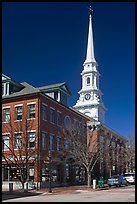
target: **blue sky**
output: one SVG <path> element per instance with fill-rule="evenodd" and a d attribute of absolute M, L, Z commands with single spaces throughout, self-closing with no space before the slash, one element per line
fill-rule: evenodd
<path fill-rule="evenodd" d="M 89 4 L 88 2 L 2 2 L 2 72 L 18 82 L 27 82 L 35 87 L 47 85 L 62 82 L 66 82 L 72 94 L 69 100 L 69 105 L 74 106 L 79 97 L 78 91 L 81 89 L 81 73 L 83 69 L 83 64 L 85 60 L 86 53 L 88 26 L 88 8 L 90 4 L 93 10 L 93 28 L 94 42 L 95 58 L 99 65 L 100 79 L 100 89 L 103 93 L 102 99 L 108 111 L 106 112 L 105 119 L 107 125 L 120 134 L 126 137 L 130 134 L 134 134 L 135 128 L 135 49 L 135 2 L 93 2 Z"/>

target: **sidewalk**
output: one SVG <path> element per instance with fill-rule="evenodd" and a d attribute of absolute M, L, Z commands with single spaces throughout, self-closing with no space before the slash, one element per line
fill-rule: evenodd
<path fill-rule="evenodd" d="M 80 186 L 75 186 L 59 187 L 52 187 L 52 191 L 50 194 L 48 191 L 49 189 L 47 188 L 29 190 L 27 191 L 29 192 L 24 192 L 21 190 L 13 190 L 13 192 L 9 192 L 9 190 L 7 189 L 3 189 L 2 192 L 2 200 L 9 199 L 17 198 L 22 197 L 31 196 L 35 196 L 40 194 L 43 195 L 49 194 L 53 195 L 60 194 L 67 194 L 72 193 L 70 194 L 75 194 L 83 192 L 87 192 L 96 191 L 104 189 L 104 190 L 109 188 L 107 186 L 102 188 L 103 189 L 99 189 L 98 187 L 95 189 L 94 190 L 92 186 L 90 187 L 89 187 L 86 185 L 78 185 Z"/>
<path fill-rule="evenodd" d="M 53 187 L 52 189 L 52 193 L 50 193 L 48 192 L 48 188 L 44 188 L 37 190 L 34 191 L 45 193 L 43 194 L 59 194 L 74 193 L 79 193 L 81 191 L 89 191 L 87 192 L 99 190 L 105 189 L 103 190 L 108 189 L 108 186 L 106 185 L 104 185 L 104 187 L 99 189 L 97 185 L 97 188 L 95 189 L 94 190 L 92 186 L 90 187 L 89 187 L 86 185 L 78 185 L 80 186 L 75 186 L 59 187 Z"/>

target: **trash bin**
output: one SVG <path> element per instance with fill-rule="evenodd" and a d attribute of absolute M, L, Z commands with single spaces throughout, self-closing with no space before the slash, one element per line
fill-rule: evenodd
<path fill-rule="evenodd" d="M 13 190 L 13 183 L 9 183 L 9 192 L 12 192 Z"/>
<path fill-rule="evenodd" d="M 101 188 L 103 187 L 103 177 L 100 177 L 98 181 L 98 187 Z"/>

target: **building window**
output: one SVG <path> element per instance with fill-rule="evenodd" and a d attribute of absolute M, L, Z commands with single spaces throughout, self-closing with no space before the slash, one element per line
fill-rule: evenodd
<path fill-rule="evenodd" d="M 65 128 L 68 129 L 69 129 L 71 125 L 71 121 L 69 116 L 65 116 L 64 120 Z"/>
<path fill-rule="evenodd" d="M 22 106 L 17 106 L 19 107 L 15 107 L 15 120 L 21 120 L 22 118 Z"/>
<path fill-rule="evenodd" d="M 27 148 L 31 148 L 35 147 L 35 136 L 36 136 L 35 132 L 29 132 L 28 135 Z"/>
<path fill-rule="evenodd" d="M 42 132 L 42 149 L 46 149 L 47 139 L 47 133 L 46 132 Z"/>
<path fill-rule="evenodd" d="M 90 77 L 87 77 L 87 85 L 90 85 Z"/>
<path fill-rule="evenodd" d="M 5 122 L 9 122 L 10 120 L 10 108 L 7 108 L 3 110 L 3 115 L 4 113 L 3 118 L 4 123 Z"/>
<path fill-rule="evenodd" d="M 15 133 L 14 136 L 14 149 L 21 149 L 22 147 L 22 133 Z"/>
<path fill-rule="evenodd" d="M 64 141 L 64 149 L 67 150 L 69 149 L 69 143 L 68 139 L 65 138 Z"/>
<path fill-rule="evenodd" d="M 54 150 L 54 136 L 52 135 L 50 135 L 50 150 Z"/>
<path fill-rule="evenodd" d="M 60 126 L 61 126 L 61 113 L 59 112 L 57 112 L 57 125 Z"/>
<path fill-rule="evenodd" d="M 35 104 L 31 104 L 29 105 L 28 106 L 28 118 L 30 119 L 31 118 L 35 118 Z"/>
<path fill-rule="evenodd" d="M 29 166 L 29 181 L 34 181 L 34 166 Z"/>
<path fill-rule="evenodd" d="M 46 122 L 47 118 L 47 106 L 43 104 L 42 105 L 42 120 L 45 120 Z"/>
<path fill-rule="evenodd" d="M 9 134 L 5 135 L 3 135 L 2 138 L 3 142 L 2 147 L 3 150 L 8 150 L 9 148 Z"/>
<path fill-rule="evenodd" d="M 54 125 L 55 121 L 55 110 L 54 109 L 50 109 L 50 123 L 53 123 Z"/>
<path fill-rule="evenodd" d="M 57 100 L 58 100 L 58 91 L 55 91 L 54 94 L 54 99 Z"/>
<path fill-rule="evenodd" d="M 56 147 L 57 151 L 60 151 L 61 143 L 61 139 L 58 135 L 57 137 L 57 146 Z"/>
<path fill-rule="evenodd" d="M 73 121 L 73 127 L 75 130 L 79 128 L 79 123 L 75 118 Z"/>

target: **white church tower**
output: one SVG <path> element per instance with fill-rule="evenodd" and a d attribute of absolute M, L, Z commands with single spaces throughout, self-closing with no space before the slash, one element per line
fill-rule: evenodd
<path fill-rule="evenodd" d="M 102 93 L 99 89 L 99 77 L 100 75 L 98 71 L 98 65 L 95 59 L 94 54 L 93 36 L 92 25 L 92 20 L 91 9 L 90 7 L 89 20 L 89 28 L 88 37 L 87 50 L 86 59 L 83 65 L 84 68 L 81 74 L 82 76 L 82 88 L 78 93 L 80 94 L 79 99 L 76 104 L 76 105 L 72 106 L 75 107 L 73 108 L 92 118 L 98 121 L 103 123 L 105 122 L 104 117 L 106 110 L 106 109 L 102 101 Z"/>

